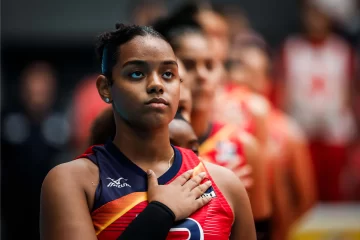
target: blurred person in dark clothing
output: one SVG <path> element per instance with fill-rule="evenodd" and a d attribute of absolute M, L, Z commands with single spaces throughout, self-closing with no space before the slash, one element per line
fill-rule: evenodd
<path fill-rule="evenodd" d="M 21 107 L 18 109 L 5 109 L 1 116 L 2 120 L 1 137 L 1 157 L 2 161 L 1 166 L 1 191 L 2 197 L 1 206 L 3 230 L 2 234 L 3 239 L 39 239 L 39 217 L 40 191 L 42 182 L 48 171 L 55 165 L 54 160 L 66 143 L 69 131 L 67 122 L 62 114 L 54 112 L 53 107 L 56 95 L 56 79 L 53 70 L 47 63 L 41 62 L 32 63 L 21 75 L 20 87 Z"/>

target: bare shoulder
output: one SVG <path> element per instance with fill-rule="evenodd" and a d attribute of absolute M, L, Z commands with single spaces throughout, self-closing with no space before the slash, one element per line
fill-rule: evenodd
<path fill-rule="evenodd" d="M 245 157 L 249 161 L 253 161 L 257 159 L 257 156 L 259 152 L 259 144 L 255 137 L 248 133 L 244 131 L 241 131 L 239 135 L 239 141 L 242 143 Z"/>
<path fill-rule="evenodd" d="M 87 159 L 83 158 L 61 164 L 51 169 L 45 178 L 42 185 L 42 192 L 48 193 L 63 192 L 69 192 L 70 188 L 74 190 L 78 189 L 85 192 L 87 196 L 91 196 L 94 191 L 94 184 L 96 187 L 99 180 L 99 171 L 97 166 Z M 88 203 L 92 204 L 92 200 Z"/>
<path fill-rule="evenodd" d="M 234 212 L 237 204 L 235 204 L 239 198 L 240 195 L 243 198 L 247 199 L 247 194 L 245 189 L 242 183 L 238 177 L 230 170 L 224 167 L 208 162 L 204 162 L 206 167 L 214 181 L 220 190 L 224 195 L 229 204 Z"/>
<path fill-rule="evenodd" d="M 51 182 L 56 180 L 61 179 L 62 181 L 77 180 L 90 175 L 96 173 L 98 170 L 97 166 L 87 159 L 83 158 L 64 163 L 56 166 L 52 169 L 49 172 L 46 177 L 44 181 L 44 184 L 48 182 Z"/>
<path fill-rule="evenodd" d="M 254 93 L 252 93 L 249 100 L 248 104 L 250 108 L 253 115 L 259 117 L 266 117 L 269 113 L 270 109 L 270 105 L 268 100 L 264 97 L 258 94 Z"/>
<path fill-rule="evenodd" d="M 284 114 L 284 117 L 287 123 L 288 128 L 288 132 L 289 136 L 293 141 L 300 142 L 307 142 L 305 133 L 298 123 L 297 123 L 295 119 L 292 118 L 288 115 Z"/>

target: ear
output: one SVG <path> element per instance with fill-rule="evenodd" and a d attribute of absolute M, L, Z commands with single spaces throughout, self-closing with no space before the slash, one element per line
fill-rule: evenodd
<path fill-rule="evenodd" d="M 111 91 L 111 85 L 109 84 L 109 80 L 103 75 L 99 75 L 96 82 L 96 87 L 97 85 L 98 92 L 101 97 L 106 103 L 110 103 L 112 102 Z"/>

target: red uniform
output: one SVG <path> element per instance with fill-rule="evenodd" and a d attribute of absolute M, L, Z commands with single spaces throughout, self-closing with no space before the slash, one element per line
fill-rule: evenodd
<path fill-rule="evenodd" d="M 311 141 L 311 151 L 319 194 L 319 199 L 323 201 L 337 201 L 342 199 L 339 184 L 340 174 L 344 166 L 347 155 L 347 146 L 353 137 L 354 117 L 349 101 L 351 82 L 354 76 L 354 54 L 350 46 L 342 39 L 334 34 L 321 41 L 313 41 L 299 35 L 291 37 L 285 41 L 281 58 L 280 68 L 286 91 L 283 96 L 286 109 L 297 121 Z"/>
<path fill-rule="evenodd" d="M 245 87 L 232 84 L 227 84 L 223 89 L 223 91 L 218 93 L 218 95 L 215 101 L 213 120 L 217 122 L 235 124 L 241 128 L 244 129 L 252 135 L 255 131 L 255 124 L 253 119 L 248 105 L 249 101 L 253 94 L 250 90 Z"/>
<path fill-rule="evenodd" d="M 99 185 L 96 190 L 94 205 L 91 215 L 97 237 L 105 240 L 117 239 L 138 214 L 143 211 L 147 204 L 147 174 L 140 168 L 124 156 L 112 142 L 109 142 L 103 146 L 93 146 L 85 153 L 80 157 L 87 158 L 93 162 L 99 167 L 100 177 Z M 170 231 L 167 239 L 172 239 L 183 240 L 187 239 L 196 240 L 221 240 L 229 239 L 234 218 L 233 212 L 225 198 L 218 188 L 209 174 L 203 163 L 199 161 L 198 157 L 190 150 L 174 147 L 175 156 L 173 164 L 169 170 L 160 177 L 158 179 L 159 184 L 167 184 L 174 180 L 178 176 L 191 169 L 195 169 L 194 176 L 204 171 L 208 173 L 207 178 L 203 181 L 212 180 L 212 185 L 205 194 L 212 196 L 213 200 L 208 204 L 198 210 L 185 220 L 177 222 Z"/>
<path fill-rule="evenodd" d="M 239 167 L 245 166 L 246 162 L 243 149 L 243 145 L 239 138 L 241 132 L 238 127 L 229 124 L 225 125 L 218 123 L 213 124 L 213 125 L 209 135 L 206 139 L 200 146 L 199 150 L 199 154 L 204 160 L 209 161 L 222 166 L 225 166 L 231 162 L 236 162 L 236 166 Z"/>

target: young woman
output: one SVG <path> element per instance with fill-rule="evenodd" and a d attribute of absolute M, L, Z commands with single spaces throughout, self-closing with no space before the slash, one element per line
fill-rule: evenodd
<path fill-rule="evenodd" d="M 270 164 L 273 170 L 283 174 L 273 174 L 273 179 L 278 184 L 270 184 L 273 188 L 274 204 L 274 239 L 285 239 L 290 225 L 312 207 L 316 200 L 316 192 L 313 171 L 311 164 L 311 160 L 306 138 L 303 132 L 294 120 L 278 109 L 272 107 L 270 112 L 269 121 L 271 126 L 270 131 L 270 137 L 269 152 L 273 157 Z M 240 82 L 248 87 L 254 92 L 268 98 L 270 97 L 271 89 L 271 56 L 267 45 L 262 38 L 254 34 L 249 34 L 237 37 L 232 47 L 230 57 L 234 63 L 229 70 L 230 74 L 235 81 Z M 277 191 L 280 187 L 281 191 Z"/>
<path fill-rule="evenodd" d="M 212 121 L 212 106 L 214 99 L 215 90 L 219 83 L 218 74 L 213 74 L 214 68 L 214 64 L 212 52 L 210 50 L 209 43 L 198 24 L 190 19 L 185 20 L 182 24 L 179 19 L 167 20 L 160 21 L 155 25 L 174 47 L 175 54 L 183 62 L 188 73 L 188 79 L 192 92 L 192 105 L 191 124 L 195 132 L 199 139 L 200 144 L 199 154 L 203 159 L 229 168 L 235 171 L 241 171 L 246 164 L 250 165 L 252 170 L 252 182 L 242 182 L 246 185 L 252 185 L 248 192 L 257 229 L 260 235 L 269 235 L 269 218 L 271 214 L 271 208 L 266 176 L 264 159 L 258 149 L 256 140 L 246 132 L 239 129 L 238 126 L 218 124 Z"/>
<path fill-rule="evenodd" d="M 192 151 L 174 147 L 170 145 L 168 125 L 173 118 L 178 107 L 180 82 L 175 54 L 169 44 L 159 33 L 147 27 L 121 25 L 117 25 L 117 30 L 103 34 L 100 38 L 99 52 L 102 60 L 102 73 L 96 81 L 100 96 L 104 101 L 113 105 L 116 127 L 115 139 L 102 146 L 91 147 L 81 158 L 58 166 L 50 171 L 43 184 L 41 200 L 41 234 L 43 239 L 117 239 L 124 230 L 147 205 L 153 201 L 161 202 L 166 199 L 152 199 L 152 194 L 146 195 L 146 182 L 147 174 L 160 176 L 158 189 L 168 187 L 168 191 L 173 191 L 173 198 L 186 194 L 189 201 L 197 200 L 197 205 L 202 204 L 207 197 L 199 198 L 211 183 L 213 188 L 212 201 L 181 222 L 176 222 L 169 234 L 169 239 L 185 239 L 190 237 L 196 239 L 243 239 L 256 239 L 250 206 L 245 189 L 239 180 L 231 171 L 209 163 L 203 164 Z M 204 185 L 194 188 L 205 177 L 201 174 L 194 177 L 192 181 L 185 182 L 186 177 L 177 178 L 171 188 L 165 185 L 170 183 L 175 178 L 196 167 L 195 172 L 206 171 L 208 180 Z M 171 205 L 177 220 L 186 217 L 181 206 Z M 190 194 L 184 189 L 193 189 Z"/>

